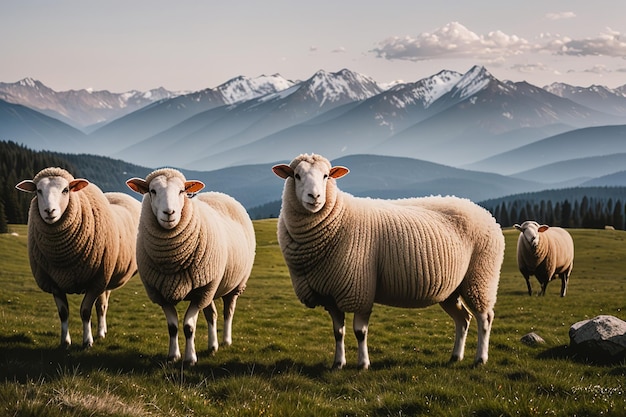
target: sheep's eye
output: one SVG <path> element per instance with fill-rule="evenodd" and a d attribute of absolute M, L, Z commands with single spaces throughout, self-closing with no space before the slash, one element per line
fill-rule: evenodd
<path fill-rule="evenodd" d="M 185 191 L 186 190 L 182 189 L 179 191 L 179 195 L 183 195 L 181 194 L 185 193 Z"/>
<path fill-rule="evenodd" d="M 64 194 L 68 194 L 69 192 L 69 188 L 67 187 L 63 189 L 62 192 Z"/>
<path fill-rule="evenodd" d="M 324 179 L 325 181 L 328 177 L 327 173 L 326 175 L 325 173 L 323 177 Z"/>
<path fill-rule="evenodd" d="M 44 192 L 40 189 L 37 189 L 37 194 L 42 195 L 43 193 Z"/>
<path fill-rule="evenodd" d="M 153 189 L 151 189 L 150 192 L 152 195 L 156 195 L 156 191 Z"/>
<path fill-rule="evenodd" d="M 295 179 L 300 180 L 301 178 L 302 177 L 298 174 L 295 174 Z"/>

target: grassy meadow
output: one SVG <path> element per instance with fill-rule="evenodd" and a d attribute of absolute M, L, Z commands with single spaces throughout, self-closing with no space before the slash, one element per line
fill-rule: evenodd
<path fill-rule="evenodd" d="M 346 345 L 348 364 L 342 371 L 331 371 L 334 349 L 331 320 L 323 308 L 307 309 L 296 298 L 276 240 L 276 220 L 255 221 L 258 244 L 256 262 L 246 292 L 240 297 L 233 327 L 233 345 L 208 355 L 206 323 L 200 314 L 196 342 L 200 362 L 190 369 L 166 361 L 168 338 L 166 322 L 161 309 L 148 300 L 138 276 L 112 294 L 108 316 L 109 335 L 89 350 L 81 350 L 82 332 L 78 309 L 82 296 L 71 295 L 70 331 L 74 345 L 67 351 L 59 350 L 60 326 L 52 296 L 37 289 L 28 264 L 25 226 L 11 226 L 12 234 L 0 235 L 0 415 L 5 416 L 374 416 L 514 416 L 548 415 L 559 416 L 626 416 L 626 363 L 595 365 L 575 356 L 569 348 L 569 326 L 578 321 L 609 313 L 626 321 L 626 232 L 603 230 L 571 230 L 576 246 L 576 259 L 566 298 L 559 298 L 560 280 L 549 284 L 546 297 L 529 296 L 515 260 L 516 231 L 504 230 L 507 246 L 491 340 L 489 362 L 480 368 L 471 366 L 476 346 L 476 324 L 472 321 L 464 362 L 448 364 L 454 337 L 454 323 L 439 306 L 413 310 L 376 306 L 370 321 L 369 341 L 371 368 L 365 372 L 356 368 L 356 341 L 350 329 L 352 316 L 348 315 Z M 536 348 L 521 344 L 520 337 L 534 331 L 547 341 Z M 187 305 L 180 304 L 180 317 Z"/>

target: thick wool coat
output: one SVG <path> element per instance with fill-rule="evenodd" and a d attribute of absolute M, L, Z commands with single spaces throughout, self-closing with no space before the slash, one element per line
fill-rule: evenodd
<path fill-rule="evenodd" d="M 539 241 L 537 247 L 533 248 L 525 238 L 523 233 L 520 233 L 517 246 L 517 253 L 518 267 L 523 274 L 534 275 L 540 283 L 547 283 L 554 278 L 556 274 L 566 273 L 573 268 L 574 254 L 574 245 L 572 237 L 565 229 L 558 227 L 550 227 L 543 232 L 539 233 Z"/>
<path fill-rule="evenodd" d="M 37 196 L 30 203 L 28 226 L 28 249 L 31 268 L 37 284 L 43 291 L 55 294 L 64 293 L 72 294 L 85 293 L 89 288 L 102 292 L 120 287 L 136 273 L 137 267 L 135 255 L 137 229 L 139 221 L 140 203 L 128 195 L 121 193 L 103 193 L 96 185 L 91 183 L 79 191 L 70 193 L 67 209 L 59 221 L 51 225 L 44 222 L 39 213 Z M 56 168 L 50 168 L 41 172 L 34 178 L 35 182 L 46 176 L 61 176 L 70 181 L 75 179 L 67 171 Z"/>
<path fill-rule="evenodd" d="M 383 200 L 354 197 L 339 190 L 334 179 L 327 179 L 326 204 L 319 212 L 312 214 L 304 210 L 294 194 L 294 178 L 287 178 L 284 187 L 282 205 L 278 226 L 278 240 L 289 269 L 294 289 L 301 302 L 308 306 L 336 304 L 342 312 L 370 312 L 374 303 L 403 307 L 422 307 L 443 301 L 456 293 L 461 296 L 470 309 L 483 312 L 492 309 L 496 301 L 500 270 L 504 253 L 504 238 L 500 227 L 487 211 L 468 200 L 454 197 L 433 197 L 396 200 Z"/>
<path fill-rule="evenodd" d="M 172 230 L 166 230 L 160 226 L 152 211 L 149 192 L 144 196 L 138 237 L 137 256 L 140 276 L 150 299 L 160 305 L 194 299 L 198 301 L 201 309 L 207 307 L 214 298 L 219 298 L 235 290 L 240 293 L 244 291 L 254 261 L 256 242 L 252 223 L 244 207 L 233 198 L 225 194 L 216 192 L 206 192 L 186 199 L 182 210 L 180 223 Z"/>

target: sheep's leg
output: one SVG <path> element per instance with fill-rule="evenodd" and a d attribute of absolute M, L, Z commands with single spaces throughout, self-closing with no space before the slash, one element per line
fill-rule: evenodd
<path fill-rule="evenodd" d="M 367 342 L 368 324 L 371 313 L 371 311 L 364 313 L 354 313 L 353 324 L 354 333 L 358 343 L 358 365 L 360 369 L 366 370 L 369 368 L 370 362 L 368 352 Z"/>
<path fill-rule="evenodd" d="M 209 353 L 214 353 L 217 351 L 219 346 L 217 332 L 217 309 L 213 300 L 203 311 L 205 317 L 208 325 L 208 347 Z"/>
<path fill-rule="evenodd" d="M 462 361 L 464 355 L 465 347 L 469 326 L 472 316 L 468 309 L 466 307 L 461 301 L 459 296 L 455 294 L 439 304 L 443 309 L 443 310 L 451 316 L 455 324 L 455 341 L 450 362 Z"/>
<path fill-rule="evenodd" d="M 222 298 L 224 304 L 223 308 L 224 322 L 224 328 L 223 341 L 224 345 L 229 346 L 232 344 L 232 325 L 238 297 L 239 293 L 235 291 L 228 294 L 223 297 Z"/>
<path fill-rule="evenodd" d="M 164 313 L 166 317 L 167 325 L 168 323 L 169 342 L 168 361 L 176 361 L 180 359 L 181 355 L 178 342 L 178 315 L 175 306 L 171 304 L 163 304 L 161 306 Z"/>
<path fill-rule="evenodd" d="M 546 281 L 541 282 L 541 290 L 539 294 L 539 296 L 545 296 L 546 289 L 549 281 L 548 280 L 544 280 Z"/>
<path fill-rule="evenodd" d="M 61 324 L 61 336 L 60 347 L 66 349 L 71 345 L 71 339 L 69 331 L 69 306 L 66 294 L 53 294 L 54 298 L 57 308 L 58 314 Z"/>
<path fill-rule="evenodd" d="M 346 364 L 345 349 L 344 339 L 345 331 L 345 313 L 339 310 L 338 306 L 333 305 L 329 306 L 325 306 L 325 308 L 331 316 L 333 323 L 334 336 L 336 345 L 336 347 L 333 365 L 333 369 L 341 369 Z"/>
<path fill-rule="evenodd" d="M 488 359 L 489 339 L 492 325 L 494 318 L 494 312 L 492 308 L 488 311 L 475 314 L 478 326 L 478 339 L 477 350 L 474 362 L 474 365 L 480 365 L 486 363 Z"/>
<path fill-rule="evenodd" d="M 523 273 L 523 275 L 525 279 L 527 285 L 528 295 L 531 296 L 532 296 L 532 288 L 531 284 L 530 275 Z"/>
<path fill-rule="evenodd" d="M 97 298 L 102 294 L 88 289 L 81 303 L 80 309 L 80 313 L 83 326 L 83 348 L 91 348 L 93 345 L 93 338 L 91 326 L 91 316 L 94 304 Z"/>
<path fill-rule="evenodd" d="M 197 362 L 197 356 L 195 348 L 195 336 L 197 320 L 200 309 L 199 305 L 192 301 L 190 303 L 185 315 L 183 322 L 183 328 L 186 341 L 185 355 L 184 359 L 185 363 L 191 366 L 195 365 Z M 215 309 L 214 304 L 212 309 Z"/>
<path fill-rule="evenodd" d="M 560 274 L 561 282 L 561 297 L 565 297 L 566 296 L 568 280 L 569 279 L 570 271 L 567 271 L 567 272 Z"/>
<path fill-rule="evenodd" d="M 95 305 L 97 316 L 98 325 L 97 336 L 99 338 L 105 338 L 107 331 L 107 325 L 106 316 L 108 309 L 108 303 L 111 291 L 107 290 L 98 297 L 96 301 Z"/>

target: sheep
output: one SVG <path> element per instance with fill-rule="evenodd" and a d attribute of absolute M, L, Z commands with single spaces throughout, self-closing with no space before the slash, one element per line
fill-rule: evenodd
<path fill-rule="evenodd" d="M 31 269 L 38 286 L 44 291 L 53 295 L 61 323 L 61 347 L 68 349 L 71 344 L 69 329 L 69 309 L 67 294 L 85 294 L 80 307 L 80 314 L 83 326 L 83 347 L 90 348 L 94 340 L 91 328 L 91 312 L 95 302 L 98 322 L 97 337 L 104 338 L 107 332 L 106 314 L 111 291 L 124 285 L 137 271 L 135 252 L 136 239 L 141 205 L 137 200 L 126 194 L 114 192 L 104 193 L 97 186 L 82 178 L 75 179 L 67 170 L 56 167 L 49 167 L 42 170 L 31 180 L 24 180 L 15 186 L 19 190 L 36 194 L 30 204 L 28 220 L 28 250 Z"/>
<path fill-rule="evenodd" d="M 186 344 L 184 363 L 194 365 L 197 361 L 194 340 L 198 313 L 202 309 L 208 324 L 209 336 L 208 345 L 210 354 L 216 352 L 218 348 L 216 324 L 217 316 L 214 299 L 222 298 L 224 302 L 224 325 L 223 344 L 232 345 L 232 322 L 237 299 L 245 289 L 255 257 L 256 241 L 252 222 L 244 207 L 232 197 L 219 192 L 205 192 L 196 194 L 206 186 L 200 181 L 188 181 L 181 172 L 172 168 L 164 168 L 153 171 L 144 179 L 131 177 L 126 184 L 133 190 L 144 195 L 138 235 L 137 252 L 139 274 L 150 300 L 161 307 L 165 315 L 170 335 L 168 361 L 178 361 L 181 357 L 178 341 L 178 317 L 175 305 L 184 299 L 190 302 L 183 321 Z"/>
<path fill-rule="evenodd" d="M 370 362 L 367 345 L 368 324 L 374 303 L 407 308 L 421 308 L 437 303 L 454 319 L 456 332 L 451 361 L 463 360 L 466 338 L 472 314 L 476 315 L 479 332 L 475 364 L 487 363 L 489 338 L 493 320 L 500 270 L 504 254 L 504 237 L 500 227 L 487 211 L 466 199 L 438 196 L 393 200 L 358 198 L 339 190 L 335 182 L 350 171 L 344 166 L 332 166 L 324 156 L 301 154 L 290 163 L 272 166 L 273 172 L 285 181 L 277 230 L 278 241 L 288 268 L 296 295 L 307 307 L 323 306 L 331 316 L 335 340 L 334 368 L 341 369 L 346 363 L 344 341 L 346 312 L 354 313 L 353 328 L 358 344 L 358 367 L 368 369 Z"/>
<path fill-rule="evenodd" d="M 530 280 L 530 275 L 535 275 L 541 286 L 539 296 L 544 296 L 548 283 L 558 275 L 561 279 L 561 296 L 565 298 L 570 275 L 573 268 L 574 254 L 574 245 L 572 237 L 565 229 L 558 227 L 550 227 L 546 225 L 540 225 L 535 221 L 525 221 L 521 225 L 517 224 L 513 225 L 520 233 L 517 244 L 517 260 L 519 269 L 526 281 L 528 294 L 532 296 L 532 290 Z"/>

